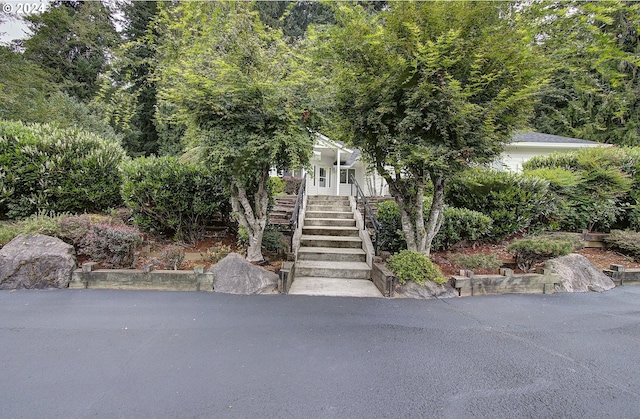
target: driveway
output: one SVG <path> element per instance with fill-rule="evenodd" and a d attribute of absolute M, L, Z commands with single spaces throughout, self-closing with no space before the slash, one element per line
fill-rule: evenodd
<path fill-rule="evenodd" d="M 185 292 L 70 290 L 0 292 L 0 418 L 451 418 L 640 418 L 640 287 L 623 287 L 601 294 L 511 295 L 424 301 L 270 295 L 246 296 Z"/>

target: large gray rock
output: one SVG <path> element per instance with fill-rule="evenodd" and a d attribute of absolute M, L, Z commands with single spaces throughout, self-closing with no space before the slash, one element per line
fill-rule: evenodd
<path fill-rule="evenodd" d="M 401 296 L 406 298 L 423 299 L 448 298 L 458 297 L 456 290 L 452 287 L 450 283 L 446 283 L 443 285 L 439 285 L 431 281 L 426 281 L 425 285 L 419 285 L 412 281 L 410 281 L 405 284 L 397 286 L 395 292 Z"/>
<path fill-rule="evenodd" d="M 592 291 L 601 292 L 609 290 L 615 287 L 614 282 L 584 256 L 577 254 L 569 254 L 569 255 L 549 260 L 545 266 L 551 269 L 560 276 L 561 282 L 555 286 L 557 292 L 585 292 Z"/>
<path fill-rule="evenodd" d="M 75 250 L 72 246 L 56 238 L 40 234 L 30 235 L 20 234 L 7 244 L 0 251 L 0 289 L 16 289 L 67 288 L 71 279 L 72 273 L 76 266 Z"/>
<path fill-rule="evenodd" d="M 278 275 L 261 268 L 250 263 L 242 256 L 236 253 L 231 253 L 208 270 L 214 274 L 214 292 L 237 294 L 261 294 L 272 293 L 277 289 Z"/>

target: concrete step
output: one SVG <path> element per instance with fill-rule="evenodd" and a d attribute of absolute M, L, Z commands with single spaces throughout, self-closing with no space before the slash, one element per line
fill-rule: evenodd
<path fill-rule="evenodd" d="M 363 249 L 349 248 L 319 247 L 300 247 L 298 251 L 298 261 L 303 260 L 328 261 L 366 262 L 366 254 Z"/>
<path fill-rule="evenodd" d="M 332 212 L 330 211 L 351 212 L 351 207 L 348 205 L 337 205 L 329 204 L 325 205 L 311 204 L 307 204 L 307 211 L 318 212 L 327 211 Z"/>
<path fill-rule="evenodd" d="M 308 208 L 305 214 L 305 218 L 330 218 L 349 219 L 353 219 L 354 215 L 351 211 L 345 212 L 347 211 L 309 211 Z"/>
<path fill-rule="evenodd" d="M 301 247 L 322 247 L 345 248 L 362 248 L 362 239 L 355 236 L 330 236 L 308 235 L 302 234 L 300 239 Z"/>
<path fill-rule="evenodd" d="M 362 262 L 317 261 L 301 260 L 296 262 L 295 267 L 295 271 L 296 277 L 318 277 L 333 278 L 356 279 L 370 279 L 371 275 L 371 269 L 366 263 Z"/>
<path fill-rule="evenodd" d="M 364 279 L 325 278 L 311 277 L 296 277 L 289 291 L 289 295 L 327 296 L 342 297 L 363 297 L 380 298 L 382 295 L 372 281 Z"/>
<path fill-rule="evenodd" d="M 336 202 L 340 201 L 349 202 L 349 197 L 347 196 L 325 195 L 309 195 L 308 198 L 308 202 L 315 201 L 319 202 L 320 201 L 327 201 Z"/>
<path fill-rule="evenodd" d="M 305 226 L 334 226 L 355 227 L 355 219 L 348 219 L 326 218 L 305 218 L 304 222 Z"/>
<path fill-rule="evenodd" d="M 359 236 L 359 230 L 356 226 L 351 227 L 337 226 L 308 226 L 305 222 L 305 225 L 302 230 L 302 235 L 309 235 L 332 236 Z"/>

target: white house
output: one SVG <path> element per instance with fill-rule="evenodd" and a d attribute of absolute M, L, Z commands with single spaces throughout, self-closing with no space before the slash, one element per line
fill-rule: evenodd
<path fill-rule="evenodd" d="M 346 147 L 342 142 L 332 140 L 324 135 L 313 131 L 315 138 L 310 172 L 295 170 L 294 175 L 302 177 L 306 172 L 306 190 L 308 195 L 338 195 L 347 196 L 352 194 L 351 175 L 353 175 L 366 196 L 381 196 L 389 194 L 388 186 L 382 177 L 362 159 L 360 150 Z M 549 154 L 555 152 L 566 152 L 588 147 L 606 146 L 603 144 L 586 140 L 534 132 L 524 132 L 515 135 L 512 142 L 506 146 L 504 151 L 496 161 L 494 167 L 503 170 L 518 172 L 522 171 L 522 164 L 535 156 Z"/>
<path fill-rule="evenodd" d="M 516 172 L 521 172 L 523 163 L 535 156 L 550 154 L 556 152 L 566 152 L 578 150 L 582 148 L 591 147 L 606 146 L 604 144 L 586 140 L 534 132 L 524 132 L 515 135 L 512 142 L 506 146 L 504 151 L 498 160 L 495 165 L 496 168 Z"/>
<path fill-rule="evenodd" d="M 332 140 L 321 133 L 314 132 L 315 139 L 313 153 L 310 163 L 310 172 L 302 171 L 301 175 L 306 173 L 306 192 L 310 195 L 326 195 L 347 196 L 352 195 L 351 175 L 355 177 L 356 181 L 366 196 L 378 196 L 388 194 L 388 187 L 382 178 L 373 170 L 368 170 L 368 165 L 362 160 L 360 150 L 346 147 L 342 142 Z"/>

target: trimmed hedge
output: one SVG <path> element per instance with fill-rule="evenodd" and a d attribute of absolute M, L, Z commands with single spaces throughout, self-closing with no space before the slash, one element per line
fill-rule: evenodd
<path fill-rule="evenodd" d="M 462 208 L 457 208 L 445 206 L 443 213 L 443 223 L 432 244 L 432 249 L 437 250 L 447 249 L 461 241 L 481 241 L 487 238 L 491 231 L 493 223 L 491 218 L 478 212 Z M 406 248 L 406 243 L 402 230 L 400 211 L 395 201 L 386 201 L 378 204 L 376 217 L 382 227 L 378 237 L 380 249 L 392 252 L 396 252 Z M 430 209 L 430 202 L 425 202 L 424 214 L 425 223 L 428 218 Z"/>
<path fill-rule="evenodd" d="M 143 157 L 122 164 L 123 178 L 122 197 L 128 207 L 132 209 L 135 224 L 148 231 L 172 234 L 175 239 L 193 242 L 202 236 L 207 219 L 211 218 L 218 214 L 228 215 L 230 211 L 229 197 L 224 188 L 225 182 L 220 175 L 199 164 L 180 161 L 177 157 Z"/>
<path fill-rule="evenodd" d="M 116 207 L 121 204 L 120 191 L 121 179 L 118 167 L 125 158 L 125 152 L 118 144 L 106 141 L 93 134 L 72 129 L 61 129 L 45 124 L 24 124 L 20 122 L 0 120 L 0 214 L 10 218 L 24 218 L 39 211 L 70 212 L 94 212 Z"/>
<path fill-rule="evenodd" d="M 446 192 L 446 201 L 454 207 L 465 208 L 482 213 L 493 220 L 493 226 L 488 236 L 495 241 L 501 241 L 527 228 L 539 218 L 545 216 L 552 208 L 554 196 L 549 189 L 549 182 L 540 178 L 489 169 L 477 168 L 465 172 L 453 178 L 448 185 Z"/>

